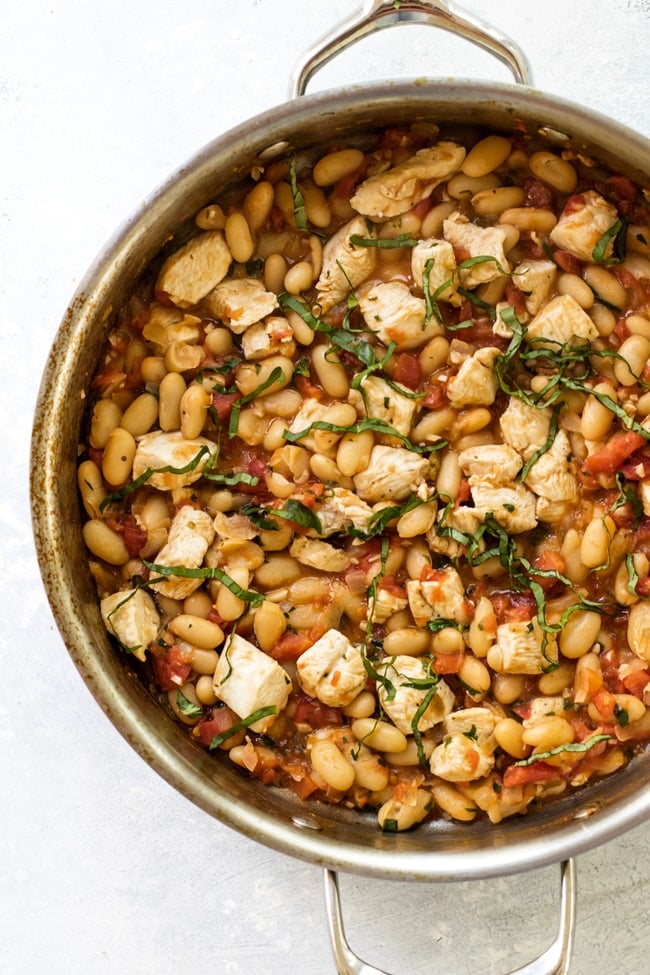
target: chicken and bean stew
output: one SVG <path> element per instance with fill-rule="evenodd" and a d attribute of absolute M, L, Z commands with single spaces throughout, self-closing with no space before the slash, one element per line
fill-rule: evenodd
<path fill-rule="evenodd" d="M 400 831 L 433 817 L 498 822 L 623 768 L 650 740 L 650 205 L 636 183 L 571 150 L 549 149 L 521 130 L 507 135 L 421 123 L 257 165 L 243 186 L 200 210 L 190 239 L 170 244 L 121 312 L 93 383 L 86 438 L 80 449 L 78 484 L 86 515 L 83 534 L 107 632 L 135 660 L 192 739 L 270 786 L 292 790 L 300 797 L 374 811 L 382 831 Z"/>

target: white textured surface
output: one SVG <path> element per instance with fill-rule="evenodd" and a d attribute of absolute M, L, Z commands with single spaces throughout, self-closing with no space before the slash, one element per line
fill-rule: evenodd
<path fill-rule="evenodd" d="M 4 629 L 0 707 L 0 971 L 9 975 L 174 975 L 178 972 L 216 971 L 228 975 L 328 975 L 333 969 L 326 934 L 319 869 L 268 851 L 215 822 L 171 789 L 144 764 L 106 721 L 72 666 L 49 614 L 32 551 L 27 492 L 27 467 L 31 417 L 41 371 L 60 318 L 82 274 L 112 231 L 157 184 L 214 135 L 285 99 L 289 69 L 301 49 L 357 7 L 356 0 L 221 0 L 109 0 L 84 4 L 70 0 L 27 0 L 4 6 L 0 31 L 0 320 L 2 324 L 0 401 L 3 489 L 0 499 L 0 596 Z M 556 869 L 494 881 L 427 887 L 342 878 L 349 938 L 364 958 L 397 974 L 499 975 L 544 948 L 555 928 Z M 491 20 L 521 42 L 531 60 L 537 87 L 589 105 L 650 135 L 649 63 L 650 3 L 646 0 L 546 0 L 538 5 L 515 0 L 468 0 L 466 8 Z M 579 922 L 571 975 L 642 975 L 650 948 L 650 825 L 579 858 Z M 504 67 L 452 37 L 413 27 L 368 40 L 317 75 L 313 89 L 368 79 L 442 74 L 510 80 Z"/>

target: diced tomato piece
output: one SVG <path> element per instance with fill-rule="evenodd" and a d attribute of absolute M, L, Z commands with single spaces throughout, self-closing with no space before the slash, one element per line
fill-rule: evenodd
<path fill-rule="evenodd" d="M 432 667 L 436 674 L 441 675 L 457 674 L 460 671 L 465 655 L 462 651 L 458 653 L 442 654 L 436 654 L 433 660 Z"/>
<path fill-rule="evenodd" d="M 417 389 L 421 379 L 421 374 L 419 361 L 417 357 L 411 353 L 403 352 L 397 358 L 395 367 L 392 376 L 393 380 L 413 390 Z"/>
<path fill-rule="evenodd" d="M 108 516 L 106 519 L 107 526 L 122 536 L 125 546 L 132 557 L 137 557 L 147 540 L 147 534 L 146 530 L 139 527 L 135 519 L 132 515 L 123 515 L 119 516 Z"/>
<path fill-rule="evenodd" d="M 427 386 L 425 395 L 421 401 L 423 406 L 429 409 L 439 409 L 444 403 L 446 399 L 446 392 L 443 386 L 437 383 Z"/>
<path fill-rule="evenodd" d="M 615 434 L 600 450 L 587 457 L 583 465 L 583 470 L 592 475 L 601 473 L 611 475 L 618 471 L 622 465 L 638 448 L 647 443 L 646 439 L 642 435 L 632 431 Z"/>
<path fill-rule="evenodd" d="M 322 635 L 322 631 L 315 635 L 313 629 L 296 632 L 286 631 L 280 638 L 276 644 L 268 651 L 270 656 L 279 661 L 295 660 L 307 649 Z"/>
<path fill-rule="evenodd" d="M 306 724 L 315 729 L 333 726 L 340 726 L 343 722 L 342 713 L 339 708 L 331 707 L 301 692 L 298 700 L 293 718 L 295 724 Z"/>
<path fill-rule="evenodd" d="M 406 591 L 403 583 L 399 582 L 394 576 L 386 575 L 382 577 L 379 583 L 379 589 L 383 590 L 398 598 L 406 598 Z"/>
<path fill-rule="evenodd" d="M 644 669 L 626 675 L 622 680 L 623 684 L 627 691 L 642 700 L 645 687 L 650 683 L 650 672 Z"/>
<path fill-rule="evenodd" d="M 534 177 L 529 177 L 524 180 L 523 187 L 525 195 L 524 205 L 530 207 L 549 209 L 554 208 L 554 194 L 550 187 Z"/>
<path fill-rule="evenodd" d="M 506 286 L 505 296 L 506 300 L 513 308 L 517 316 L 523 316 L 526 312 L 525 294 L 509 280 Z"/>
<path fill-rule="evenodd" d="M 506 591 L 493 593 L 490 597 L 497 620 L 499 624 L 516 621 L 523 621 L 531 619 L 536 614 L 536 606 L 533 594 L 529 592 Z"/>
<path fill-rule="evenodd" d="M 584 208 L 585 204 L 585 198 L 583 194 L 579 193 L 573 195 L 567 199 L 563 211 L 563 215 L 568 216 Z"/>
<path fill-rule="evenodd" d="M 132 557 L 135 557 L 139 555 L 147 540 L 147 533 L 146 529 L 139 527 L 133 516 L 127 516 L 123 521 L 122 533 L 125 546 Z"/>
<path fill-rule="evenodd" d="M 324 394 L 324 390 L 319 386 L 313 383 L 308 376 L 298 375 L 294 380 L 296 388 L 303 398 L 321 400 Z"/>
<path fill-rule="evenodd" d="M 226 421 L 230 416 L 234 403 L 240 396 L 239 392 L 229 393 L 212 392 L 212 407 L 216 412 L 220 422 Z"/>
<path fill-rule="evenodd" d="M 286 780 L 286 784 L 291 791 L 295 793 L 302 800 L 309 798 L 319 787 L 306 772 L 302 777 L 297 778 L 290 772 L 289 776 Z"/>
<path fill-rule="evenodd" d="M 519 766 L 513 765 L 507 768 L 503 776 L 503 785 L 507 788 L 541 782 L 549 780 L 562 778 L 561 772 L 555 767 L 541 760 L 526 766 Z"/>
<path fill-rule="evenodd" d="M 469 482 L 466 478 L 461 478 L 461 479 L 455 501 L 455 509 L 469 500 L 471 496 L 471 490 Z"/>
<path fill-rule="evenodd" d="M 613 722 L 615 718 L 616 699 L 612 693 L 603 687 L 594 694 L 591 701 L 598 713 L 602 721 Z"/>
<path fill-rule="evenodd" d="M 553 252 L 553 258 L 564 272 L 581 275 L 582 271 L 582 262 L 574 255 L 568 251 L 559 249 Z"/>
<path fill-rule="evenodd" d="M 88 455 L 89 459 L 93 461 L 97 466 L 101 468 L 104 450 L 102 449 L 89 446 L 87 450 Z"/>
<path fill-rule="evenodd" d="M 535 580 L 547 593 L 550 590 L 558 583 L 558 579 L 554 576 L 550 577 L 536 574 L 535 570 L 564 574 L 566 567 L 566 561 L 559 551 L 552 549 L 545 549 L 540 555 L 536 556 L 532 563 Z"/>
<path fill-rule="evenodd" d="M 230 730 L 238 721 L 237 715 L 227 706 L 213 708 L 210 714 L 199 722 L 195 728 L 195 735 L 204 747 L 209 747 L 214 737 Z"/>
<path fill-rule="evenodd" d="M 635 202 L 637 195 L 637 190 L 634 184 L 628 177 L 618 174 L 613 174 L 606 179 L 605 184 L 605 192 L 615 203 L 625 202 L 629 204 Z"/>
<path fill-rule="evenodd" d="M 618 320 L 614 329 L 614 333 L 621 344 L 627 338 L 628 338 L 630 334 L 626 318 L 622 317 L 618 319 Z"/>
<path fill-rule="evenodd" d="M 188 678 L 192 669 L 187 654 L 174 644 L 162 656 L 153 656 L 153 664 L 156 681 L 161 690 L 169 691 L 183 684 Z"/>

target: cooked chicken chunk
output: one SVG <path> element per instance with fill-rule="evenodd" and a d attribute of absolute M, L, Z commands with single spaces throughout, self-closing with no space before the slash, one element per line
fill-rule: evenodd
<path fill-rule="evenodd" d="M 201 568 L 206 552 L 216 537 L 212 519 L 206 512 L 185 504 L 175 516 L 170 527 L 167 542 L 157 555 L 155 565 L 165 567 L 191 569 Z M 162 573 L 154 569 L 151 574 L 150 587 L 165 596 L 176 599 L 184 599 L 202 585 L 204 579 L 173 575 L 162 577 Z"/>
<path fill-rule="evenodd" d="M 528 461 L 536 451 L 540 449 L 548 440 L 552 412 L 550 408 L 537 408 L 529 405 L 515 397 L 511 397 L 507 407 L 501 416 L 499 422 L 501 433 L 506 443 L 520 453 L 524 461 Z"/>
<path fill-rule="evenodd" d="M 486 744 L 482 744 L 462 733 L 448 735 L 439 746 L 435 748 L 430 759 L 430 768 L 433 774 L 446 781 L 453 782 L 470 782 L 484 777 L 491 771 L 494 765 L 494 749 L 490 749 Z"/>
<path fill-rule="evenodd" d="M 463 734 L 481 745 L 485 744 L 490 748 L 494 748 L 496 744 L 494 737 L 494 730 L 497 718 L 493 710 L 487 707 L 473 707 L 455 711 L 447 716 L 443 723 L 443 731 L 448 735 Z"/>
<path fill-rule="evenodd" d="M 522 460 L 516 450 L 506 444 L 484 444 L 464 449 L 459 455 L 459 463 L 462 469 L 469 478 L 470 485 L 484 481 L 492 485 L 501 485 L 512 482 L 522 467 Z"/>
<path fill-rule="evenodd" d="M 502 226 L 480 227 L 472 223 L 461 212 L 454 211 L 443 223 L 443 235 L 454 247 L 463 252 L 467 252 L 468 258 L 488 257 L 493 259 L 479 262 L 468 268 L 459 270 L 460 280 L 465 288 L 473 288 L 510 272 L 510 266 L 504 251 L 504 244 L 508 236 L 508 231 Z"/>
<path fill-rule="evenodd" d="M 273 312 L 277 305 L 277 296 L 272 292 L 266 291 L 262 282 L 254 278 L 242 278 L 224 281 L 215 287 L 206 298 L 204 303 L 208 311 L 228 326 L 233 333 L 238 335 Z"/>
<path fill-rule="evenodd" d="M 453 143 L 443 141 L 430 148 L 421 149 L 408 159 L 384 172 L 371 176 L 358 186 L 349 203 L 356 211 L 377 221 L 384 221 L 405 213 L 422 200 L 428 197 L 440 182 L 450 177 L 460 169 L 466 154 L 465 149 Z"/>
<path fill-rule="evenodd" d="M 462 581 L 457 571 L 452 566 L 432 571 L 426 580 L 408 580 L 406 584 L 409 606 L 415 622 L 417 626 L 425 626 L 432 618 L 450 620 L 463 625 L 469 623 L 469 610 Z"/>
<path fill-rule="evenodd" d="M 526 711 L 527 715 L 522 722 L 524 728 L 531 728 L 540 718 L 553 715 L 563 715 L 565 708 L 565 699 L 560 696 L 546 696 L 534 698 L 526 703 Z"/>
<path fill-rule="evenodd" d="M 257 361 L 277 354 L 290 357 L 294 355 L 296 349 L 293 332 L 287 320 L 278 316 L 268 317 L 264 322 L 257 322 L 246 329 L 242 336 L 242 351 L 247 361 Z"/>
<path fill-rule="evenodd" d="M 531 259 L 520 263 L 515 267 L 512 273 L 512 283 L 525 295 L 525 304 L 527 312 L 531 315 L 535 315 L 546 301 L 554 288 L 557 276 L 557 267 L 552 261 Z"/>
<path fill-rule="evenodd" d="M 447 390 L 450 402 L 454 407 L 459 408 L 472 405 L 490 405 L 494 402 L 498 389 L 498 382 L 494 367 L 494 361 L 502 354 L 497 347 L 484 347 L 479 349 L 462 363 L 458 372 L 449 382 Z"/>
<path fill-rule="evenodd" d="M 122 647 L 141 661 L 145 661 L 145 651 L 151 642 L 156 638 L 160 624 L 160 618 L 153 600 L 143 588 L 129 591 L 118 591 L 102 599 L 100 605 L 102 618 L 107 631 L 117 638 Z"/>
<path fill-rule="evenodd" d="M 439 514 L 437 523 L 427 532 L 426 537 L 429 548 L 433 551 L 447 556 L 452 559 L 458 557 L 465 548 L 458 539 L 457 533 L 473 538 L 481 522 L 481 516 L 473 507 L 460 506 L 455 508 L 443 508 Z M 484 548 L 484 543 L 479 541 L 479 552 Z"/>
<path fill-rule="evenodd" d="M 569 199 L 559 220 L 549 235 L 555 244 L 571 253 L 583 261 L 592 261 L 594 250 L 603 236 L 611 229 L 618 219 L 616 208 L 595 191 L 591 190 L 574 196 Z M 608 242 L 602 257 L 607 258 L 612 255 L 613 240 Z"/>
<path fill-rule="evenodd" d="M 408 604 L 407 598 L 396 593 L 386 588 L 382 588 L 380 584 L 375 595 L 370 597 L 368 608 L 368 617 L 375 623 L 379 624 L 385 622 L 392 615 L 405 609 Z"/>
<path fill-rule="evenodd" d="M 214 674 L 213 687 L 215 696 L 226 704 L 240 719 L 246 719 L 262 708 L 273 707 L 276 712 L 261 718 L 250 725 L 252 731 L 263 734 L 270 728 L 279 712 L 286 706 L 291 688 L 291 681 L 284 668 L 269 656 L 238 634 L 233 633 L 221 654 Z"/>
<path fill-rule="evenodd" d="M 360 650 L 355 646 L 340 632 L 334 629 L 330 629 L 299 657 L 296 664 L 298 680 L 304 692 L 331 707 L 346 707 L 363 689 L 367 680 L 367 675 Z"/>
<path fill-rule="evenodd" d="M 527 340 L 535 340 L 535 345 L 546 345 L 555 350 L 567 344 L 583 344 L 598 337 L 598 330 L 590 317 L 571 295 L 558 295 L 550 300 L 533 319 L 527 328 Z"/>
<path fill-rule="evenodd" d="M 360 415 L 378 419 L 386 423 L 399 433 L 405 436 L 409 434 L 418 402 L 413 396 L 411 390 L 396 383 L 390 384 L 379 376 L 369 375 L 361 382 L 358 390 L 351 390 L 348 400 L 353 403 Z"/>
<path fill-rule="evenodd" d="M 374 445 L 367 468 L 353 477 L 355 489 L 361 499 L 370 503 L 387 500 L 404 500 L 418 488 L 424 481 L 429 468 L 429 460 L 414 452 L 404 448 L 381 445 Z"/>
<path fill-rule="evenodd" d="M 577 500 L 578 488 L 578 482 L 574 465 L 571 461 L 571 448 L 568 436 L 564 430 L 559 429 L 550 447 L 529 469 L 525 482 L 526 486 L 539 497 L 552 501 L 573 502 Z"/>
<path fill-rule="evenodd" d="M 345 551 L 338 549 L 329 543 L 314 539 L 303 537 L 296 537 L 290 546 L 290 555 L 295 558 L 304 565 L 323 571 L 336 573 L 344 571 L 350 565 L 350 558 Z"/>
<path fill-rule="evenodd" d="M 190 344 L 197 343 L 201 336 L 201 321 L 199 317 L 181 312 L 177 308 L 167 307 L 157 304 L 152 307 L 150 316 L 143 329 L 143 338 L 154 345 L 157 351 L 163 354 L 173 342 L 181 341 Z"/>
<path fill-rule="evenodd" d="M 453 712 L 446 717 L 443 722 L 444 739 L 431 755 L 430 766 L 432 772 L 447 781 L 471 781 L 486 776 L 494 765 L 493 755 L 497 744 L 494 735 L 496 716 L 489 708 L 477 707 Z"/>
<path fill-rule="evenodd" d="M 537 525 L 536 506 L 536 496 L 522 484 L 518 482 L 508 484 L 492 485 L 487 482 L 478 479 L 470 485 L 472 498 L 476 512 L 484 519 L 491 514 L 497 522 L 510 533 L 515 534 L 530 530 Z"/>
<path fill-rule="evenodd" d="M 195 305 L 211 291 L 226 275 L 232 261 L 232 256 L 221 231 L 207 231 L 192 239 L 169 257 L 162 266 L 156 284 L 156 293 L 167 295 L 174 304 L 183 308 Z"/>
<path fill-rule="evenodd" d="M 539 674 L 545 672 L 553 663 L 557 663 L 558 653 L 557 646 L 554 636 L 544 633 L 536 619 L 509 622 L 498 625 L 496 641 L 488 651 L 487 662 L 490 667 L 499 673 L 518 674 Z M 543 644 L 546 635 L 546 646 Z"/>
<path fill-rule="evenodd" d="M 417 682 L 430 682 L 434 686 L 435 677 L 430 668 L 430 661 L 404 655 L 399 655 L 388 659 L 377 667 L 377 671 L 385 677 L 386 683 L 378 683 L 377 692 L 382 707 L 395 726 L 405 734 L 411 734 L 415 730 L 425 732 L 440 722 L 452 711 L 455 696 L 443 679 L 439 679 L 436 685 L 436 692 L 429 704 L 419 717 L 416 730 L 414 723 L 418 712 L 431 688 L 408 686 Z"/>
<path fill-rule="evenodd" d="M 337 231 L 326 243 L 323 249 L 322 266 L 320 275 L 316 284 L 317 300 L 324 312 L 329 310 L 344 300 L 349 293 L 369 277 L 375 268 L 376 258 L 376 248 L 353 244 L 350 239 L 353 236 L 374 239 L 376 235 L 374 231 L 362 217 L 355 217 Z"/>
<path fill-rule="evenodd" d="M 434 336 L 442 333 L 443 329 L 439 322 L 433 316 L 427 323 L 425 300 L 413 295 L 407 285 L 400 281 L 372 283 L 360 289 L 357 294 L 361 311 L 369 329 L 375 333 L 385 345 L 394 341 L 399 351 L 418 348 Z"/>
<path fill-rule="evenodd" d="M 429 295 L 433 297 L 442 285 L 447 285 L 438 296 L 436 300 L 443 300 L 457 306 L 464 300 L 457 290 L 456 258 L 452 244 L 447 241 L 434 238 L 429 238 L 421 241 L 412 249 L 411 268 L 413 279 L 417 286 L 424 289 L 425 267 L 431 262 L 428 275 L 428 287 Z"/>
<path fill-rule="evenodd" d="M 180 431 L 167 432 L 155 431 L 139 438 L 133 464 L 132 474 L 135 481 L 148 471 L 152 472 L 146 483 L 150 486 L 160 490 L 167 491 L 190 485 L 199 479 L 205 470 L 214 460 L 218 451 L 217 444 L 203 437 L 185 439 Z"/>
<path fill-rule="evenodd" d="M 339 487 L 335 487 L 328 491 L 323 501 L 319 503 L 316 513 L 319 519 L 324 537 L 345 531 L 352 526 L 359 531 L 366 532 L 368 528 L 368 523 L 373 514 L 373 509 L 350 490 Z"/>

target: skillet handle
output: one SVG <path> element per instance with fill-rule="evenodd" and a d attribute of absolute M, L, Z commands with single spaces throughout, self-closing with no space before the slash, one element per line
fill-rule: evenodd
<path fill-rule="evenodd" d="M 393 25 L 412 23 L 428 24 L 452 32 L 485 49 L 506 65 L 520 84 L 532 85 L 532 72 L 523 51 L 507 36 L 478 18 L 462 11 L 450 0 L 365 0 L 362 7 L 307 50 L 295 67 L 290 82 L 290 97 L 294 98 L 304 94 L 310 78 L 325 64 L 339 53 L 367 35 Z"/>
<path fill-rule="evenodd" d="M 576 909 L 576 868 L 573 858 L 561 862 L 560 921 L 556 939 L 539 957 L 512 972 L 507 975 L 568 975 L 574 933 Z M 346 939 L 342 917 L 337 872 L 328 869 L 324 869 L 325 897 L 330 937 L 335 961 L 337 975 L 390 975 L 386 972 L 361 960 L 351 949 Z"/>

